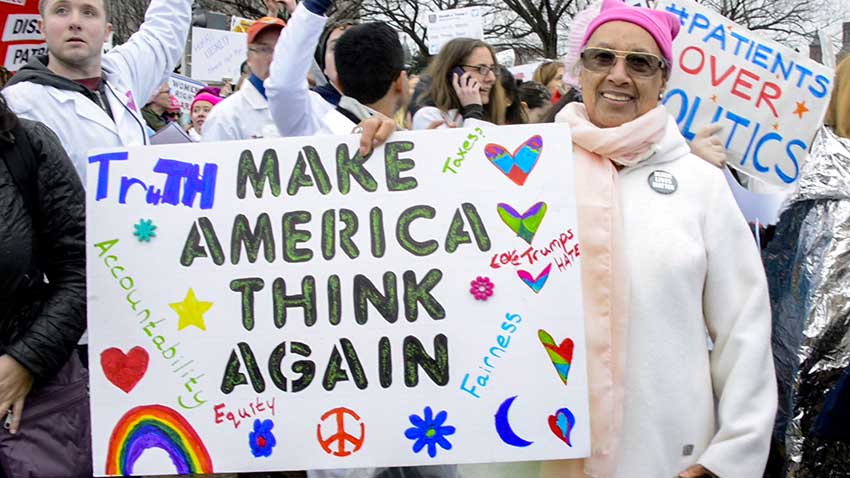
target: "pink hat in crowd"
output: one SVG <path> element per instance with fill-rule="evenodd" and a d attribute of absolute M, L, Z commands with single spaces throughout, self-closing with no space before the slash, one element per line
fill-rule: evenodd
<path fill-rule="evenodd" d="M 601 1 L 597 1 L 578 13 L 573 18 L 570 24 L 570 28 L 567 41 L 567 53 L 564 58 L 564 82 L 575 88 L 580 88 L 580 83 L 576 67 L 580 60 L 583 38 L 589 24 L 599 15 L 601 7 Z"/>
<path fill-rule="evenodd" d="M 210 103 L 214 106 L 223 100 L 217 96 L 205 92 L 197 95 L 194 99 L 190 107 L 190 111 L 194 110 L 195 104 L 200 101 L 205 101 Z"/>
<path fill-rule="evenodd" d="M 672 48 L 672 43 L 680 29 L 679 20 L 673 15 L 663 11 L 640 7 L 632 7 L 625 4 L 620 0 L 604 0 L 600 14 L 590 24 L 585 33 L 581 44 L 582 48 L 586 45 L 592 34 L 603 24 L 614 21 L 621 21 L 631 23 L 641 27 L 649 33 L 655 40 L 663 56 L 669 64 L 673 65 Z"/>

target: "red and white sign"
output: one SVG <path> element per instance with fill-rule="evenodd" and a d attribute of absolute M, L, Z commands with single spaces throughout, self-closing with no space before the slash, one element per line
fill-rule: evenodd
<path fill-rule="evenodd" d="M 38 0 L 0 0 L 0 23 L 3 33 L 0 42 L 0 56 L 3 60 L 2 66 L 10 71 L 16 71 L 34 56 L 44 54 L 48 51 L 38 24 Z"/>

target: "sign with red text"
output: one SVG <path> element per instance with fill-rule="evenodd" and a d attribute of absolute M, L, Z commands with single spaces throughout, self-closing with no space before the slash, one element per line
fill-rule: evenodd
<path fill-rule="evenodd" d="M 720 136 L 729 154 L 729 165 L 760 180 L 774 185 L 787 186 L 796 182 L 816 131 L 821 127 L 833 86 L 832 70 L 774 41 L 763 38 L 713 11 L 690 0 L 662 0 L 657 7 L 673 14 L 680 20 L 681 30 L 674 43 L 674 70 L 663 99 L 666 106 L 676 119 L 685 137 L 690 141 L 701 128 L 714 123 L 724 126 Z"/>
<path fill-rule="evenodd" d="M 38 0 L 6 0 L 0 3 L 0 27 L 2 27 L 2 40 L 0 40 L 0 55 L 3 59 L 3 67 L 10 71 L 14 72 L 18 70 L 35 56 L 47 54 L 47 48 L 38 24 L 39 17 L 38 12 Z"/>
<path fill-rule="evenodd" d="M 581 251 L 577 223 L 571 136 L 563 124 L 399 132 L 365 159 L 358 154 L 359 136 L 338 136 L 156 146 L 93 153 L 89 159 L 87 198 L 87 266 L 94 464 L 96 475 L 215 473 L 567 459 L 590 455 L 586 350 L 580 276 Z"/>

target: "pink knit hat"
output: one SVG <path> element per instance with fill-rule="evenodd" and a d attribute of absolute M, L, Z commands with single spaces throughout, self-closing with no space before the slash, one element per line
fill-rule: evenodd
<path fill-rule="evenodd" d="M 620 0 L 604 0 L 600 14 L 589 25 L 582 41 L 582 48 L 586 45 L 591 36 L 601 25 L 613 21 L 621 21 L 634 24 L 646 30 L 655 40 L 663 56 L 669 64 L 673 65 L 672 50 L 672 43 L 680 29 L 680 23 L 674 15 L 663 11 L 640 7 L 632 7 L 625 4 Z"/>
<path fill-rule="evenodd" d="M 194 110 L 195 104 L 200 101 L 205 101 L 210 103 L 214 106 L 223 100 L 217 96 L 205 92 L 197 95 L 194 99 L 190 107 L 190 111 Z"/>

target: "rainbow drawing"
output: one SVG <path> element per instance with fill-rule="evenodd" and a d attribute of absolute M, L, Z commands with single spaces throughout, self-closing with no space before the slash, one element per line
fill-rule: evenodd
<path fill-rule="evenodd" d="M 208 451 L 197 433 L 181 414 L 170 408 L 160 405 L 148 405 L 134 408 L 127 412 L 117 423 L 110 437 L 106 466 L 106 474 L 113 476 L 125 476 L 133 474 L 133 467 L 144 451 L 153 448 L 160 448 L 167 453 L 175 466 L 177 474 L 213 473 L 213 467 Z"/>

